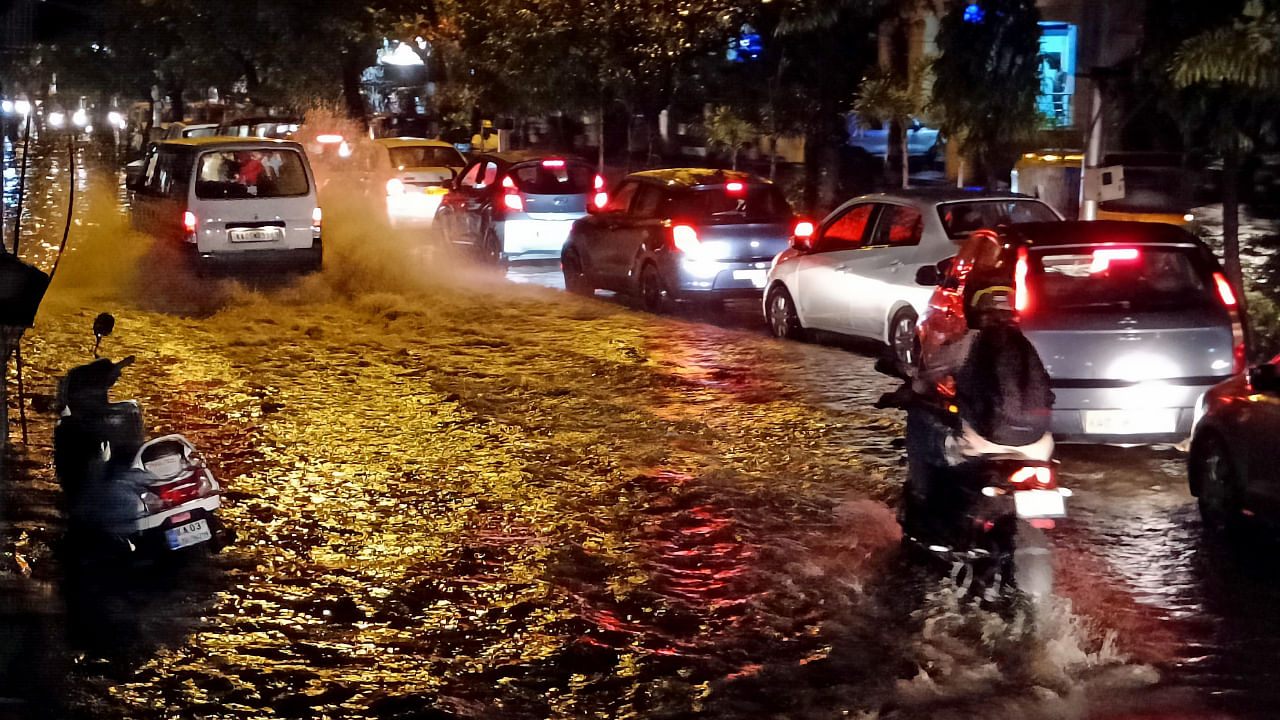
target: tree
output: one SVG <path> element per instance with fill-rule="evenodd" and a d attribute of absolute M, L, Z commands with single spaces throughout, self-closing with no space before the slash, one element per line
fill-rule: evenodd
<path fill-rule="evenodd" d="M 736 171 L 739 151 L 758 136 L 758 129 L 730 106 L 717 106 L 706 121 L 707 138 L 712 147 L 722 147 L 729 150 L 731 158 L 731 168 Z"/>
<path fill-rule="evenodd" d="M 931 107 L 947 137 L 959 142 L 960 150 L 972 159 L 979 175 L 992 187 L 1012 168 L 1019 143 L 1031 138 L 1041 122 L 1036 103 L 1039 86 L 1039 13 L 1033 0 L 952 0 L 947 13 L 941 18 L 937 42 L 940 53 L 932 65 L 934 76 Z"/>
<path fill-rule="evenodd" d="M 876 121 L 886 125 L 895 124 L 904 129 L 908 126 L 912 119 L 923 113 L 926 102 L 924 90 L 924 82 L 927 65 L 921 63 L 904 76 L 889 70 L 881 69 L 863 78 L 860 89 L 852 107 L 864 125 L 871 121 Z M 901 188 L 909 188 L 908 134 L 904 131 L 899 133 L 900 145 Z M 890 154 L 886 147 L 885 162 L 887 172 Z"/>
<path fill-rule="evenodd" d="M 1249 130 L 1270 122 L 1274 115 L 1266 105 L 1280 100 L 1280 12 L 1264 12 L 1260 3 L 1251 1 L 1244 15 L 1228 26 L 1210 29 L 1183 42 L 1174 57 L 1169 71 L 1175 86 L 1183 90 L 1196 118 L 1209 134 L 1209 143 L 1223 155 L 1222 191 L 1225 270 L 1236 288 L 1244 288 L 1239 253 L 1239 190 L 1241 153 L 1250 145 Z"/>

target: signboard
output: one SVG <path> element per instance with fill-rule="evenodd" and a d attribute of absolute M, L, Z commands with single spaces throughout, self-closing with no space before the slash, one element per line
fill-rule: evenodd
<path fill-rule="evenodd" d="M 1101 202 L 1106 201 L 1123 199 L 1125 195 L 1125 188 L 1123 166 L 1118 166 L 1086 168 L 1084 172 L 1084 185 L 1083 196 L 1084 200 Z"/>

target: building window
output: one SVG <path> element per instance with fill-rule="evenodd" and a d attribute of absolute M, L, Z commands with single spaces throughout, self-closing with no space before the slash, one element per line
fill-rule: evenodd
<path fill-rule="evenodd" d="M 1042 22 L 1039 49 L 1041 89 L 1038 98 L 1038 108 L 1043 116 L 1045 127 L 1052 128 L 1072 126 L 1073 100 L 1075 85 L 1077 29 L 1075 25 L 1063 23 L 1052 23 Z"/>

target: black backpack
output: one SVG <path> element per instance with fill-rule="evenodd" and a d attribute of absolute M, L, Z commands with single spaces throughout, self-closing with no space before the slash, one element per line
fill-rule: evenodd
<path fill-rule="evenodd" d="M 956 399 L 960 416 L 981 436 L 997 444 L 1015 446 L 1027 445 L 1038 440 L 1049 430 L 1051 409 L 1054 399 L 1048 375 L 1035 349 L 1017 327 L 1002 325 L 979 330 L 973 340 L 968 355 L 956 375 Z"/>

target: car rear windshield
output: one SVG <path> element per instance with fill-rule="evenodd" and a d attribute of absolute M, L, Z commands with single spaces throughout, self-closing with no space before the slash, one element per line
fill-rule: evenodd
<path fill-rule="evenodd" d="M 215 151 L 202 154 L 199 160 L 195 190 L 197 198 L 206 199 L 267 198 L 302 196 L 308 194 L 309 186 L 301 155 L 295 150 L 270 148 Z"/>
<path fill-rule="evenodd" d="M 769 184 L 746 185 L 743 191 L 731 192 L 723 187 L 692 190 L 679 193 L 671 197 L 669 217 L 684 218 L 705 223 L 780 222 L 790 219 L 793 213 L 783 194 L 776 186 Z"/>
<path fill-rule="evenodd" d="M 555 162 L 533 164 L 518 166 L 511 171 L 514 182 L 521 192 L 533 195 L 559 195 L 582 194 L 593 192 L 595 174 L 593 168 L 584 164 L 569 162 Z"/>
<path fill-rule="evenodd" d="M 411 146 L 390 148 L 389 152 L 392 165 L 399 168 L 444 167 L 463 167 L 466 163 L 462 156 L 455 148 L 435 146 Z"/>
<path fill-rule="evenodd" d="M 1033 199 L 993 199 L 944 203 L 938 206 L 939 217 L 949 237 L 953 239 L 962 238 L 976 230 L 1023 222 L 1049 222 L 1059 220 L 1058 216 L 1044 203 Z"/>
<path fill-rule="evenodd" d="M 1050 312 L 1129 311 L 1163 311 L 1202 306 L 1215 302 L 1212 272 L 1196 248 L 1139 246 L 1129 247 L 1108 247 L 1051 249 L 1032 253 L 1031 293 L 1036 306 Z"/>

